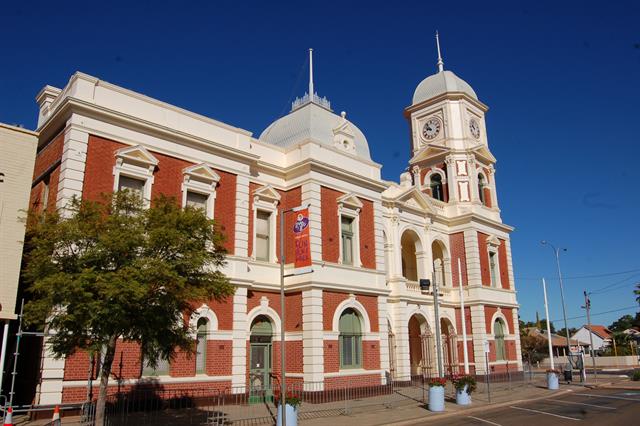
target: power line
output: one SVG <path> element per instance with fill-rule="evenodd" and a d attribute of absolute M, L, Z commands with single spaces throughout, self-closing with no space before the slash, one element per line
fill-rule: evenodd
<path fill-rule="evenodd" d="M 571 279 L 581 279 L 596 278 L 626 274 L 634 272 L 640 272 L 640 268 L 636 269 L 631 270 L 614 272 L 599 274 L 590 275 L 572 276 L 563 277 L 564 280 Z M 526 281 L 540 281 L 540 278 L 516 277 L 515 280 Z M 557 280 L 557 278 L 550 278 L 546 281 L 553 281 Z"/>
<path fill-rule="evenodd" d="M 622 311 L 635 308 L 638 308 L 638 305 L 634 305 L 626 307 L 597 313 L 591 313 L 591 316 L 603 315 L 605 314 Z M 570 317 L 572 318 L 567 318 L 567 320 L 572 320 L 577 319 L 586 318 L 586 315 L 580 315 L 582 316 Z M 560 319 L 555 319 L 552 321 L 560 321 Z"/>
<path fill-rule="evenodd" d="M 634 274 L 624 279 L 605 286 L 600 288 L 595 291 L 589 293 L 594 294 L 598 294 L 603 292 L 608 289 L 611 290 L 613 286 L 614 287 L 628 285 L 629 283 L 625 283 L 628 281 L 635 278 L 636 277 L 640 276 L 640 274 Z M 637 284 L 635 283 L 630 283 L 632 284 Z"/>

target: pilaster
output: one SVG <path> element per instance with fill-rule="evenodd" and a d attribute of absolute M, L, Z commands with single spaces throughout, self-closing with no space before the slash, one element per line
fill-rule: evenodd
<path fill-rule="evenodd" d="M 65 358 L 55 359 L 53 353 L 50 348 L 49 339 L 45 335 L 43 347 L 43 356 L 41 380 L 39 400 L 38 404 L 49 405 L 59 404 L 62 403 L 62 395 L 64 374 L 65 362 Z"/>
<path fill-rule="evenodd" d="M 244 257 L 248 257 L 248 241 L 249 237 L 248 233 L 249 215 L 249 177 L 242 175 L 238 175 L 236 182 L 236 209 L 235 232 L 235 239 L 234 243 L 235 251 L 235 255 Z"/>
<path fill-rule="evenodd" d="M 403 301 L 399 301 L 388 305 L 393 321 L 395 340 L 396 381 L 409 381 L 411 377 L 408 324 L 408 309 L 407 302 Z"/>
<path fill-rule="evenodd" d="M 521 347 L 520 335 L 519 326 L 518 309 L 512 309 L 512 313 L 514 328 L 513 332 L 515 337 L 515 341 L 516 357 L 517 361 L 518 369 L 521 370 L 523 366 L 522 362 Z"/>
<path fill-rule="evenodd" d="M 482 286 L 482 280 L 479 248 L 477 231 L 474 229 L 468 229 L 464 231 L 464 237 L 466 257 L 468 284 L 470 286 Z"/>
<path fill-rule="evenodd" d="M 389 265 L 385 265 L 385 246 L 384 229 L 383 208 L 381 202 L 375 200 L 373 204 L 374 214 L 374 231 L 375 241 L 376 263 L 376 270 L 383 271 Z"/>
<path fill-rule="evenodd" d="M 79 118 L 73 114 L 66 124 L 68 124 L 64 131 L 64 138 L 58 186 L 58 191 L 56 195 L 56 207 L 65 215 L 68 213 L 66 207 L 74 196 L 81 198 L 83 186 L 89 134 L 74 124 Z"/>
<path fill-rule="evenodd" d="M 246 384 L 247 352 L 247 335 L 248 331 L 247 316 L 247 288 L 243 287 L 237 287 L 233 299 L 233 323 L 232 370 L 232 393 L 244 393 Z"/>
<path fill-rule="evenodd" d="M 321 188 L 320 184 L 313 182 L 308 182 L 302 185 L 301 194 L 302 205 L 309 205 L 310 235 L 310 249 L 313 262 L 314 261 L 322 261 L 322 231 L 321 208 Z"/>
<path fill-rule="evenodd" d="M 390 374 L 389 340 L 388 337 L 389 332 L 388 328 L 387 309 L 387 298 L 384 296 L 378 296 L 378 313 L 379 325 L 380 347 L 380 369 L 382 370 L 381 377 L 381 384 L 387 384 L 387 379 Z"/>
<path fill-rule="evenodd" d="M 482 375 L 486 373 L 486 368 L 484 348 L 484 341 L 486 337 L 486 330 L 484 306 L 482 305 L 475 305 L 470 307 L 472 324 L 472 333 L 474 357 L 475 361 L 476 373 Z"/>
<path fill-rule="evenodd" d="M 303 347 L 303 365 L 304 385 L 309 387 L 305 390 L 314 391 L 323 390 L 324 378 L 324 353 L 323 310 L 322 306 L 323 300 L 323 294 L 321 289 L 311 289 L 302 292 Z"/>

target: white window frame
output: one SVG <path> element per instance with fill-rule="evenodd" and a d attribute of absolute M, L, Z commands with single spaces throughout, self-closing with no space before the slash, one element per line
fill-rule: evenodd
<path fill-rule="evenodd" d="M 269 213 L 269 233 L 270 231 L 268 263 L 278 263 L 277 248 L 277 235 L 278 205 L 281 199 L 280 194 L 270 185 L 266 185 L 254 191 L 253 198 L 253 204 L 251 213 L 253 218 L 252 247 L 251 259 L 256 262 L 256 247 L 257 215 L 258 211 Z"/>
<path fill-rule="evenodd" d="M 501 279 L 500 263 L 499 252 L 499 247 L 501 243 L 499 239 L 494 236 L 490 236 L 487 240 L 487 258 L 489 270 L 490 280 L 491 280 L 490 285 L 493 288 L 502 288 Z M 493 277 L 491 273 L 491 254 L 496 255 L 495 284 L 493 281 Z"/>
<path fill-rule="evenodd" d="M 205 163 L 201 163 L 193 166 L 188 167 L 183 170 L 182 197 L 182 207 L 185 208 L 187 201 L 187 193 L 192 192 L 207 196 L 206 214 L 209 219 L 214 219 L 214 214 L 216 191 L 216 187 L 221 177 Z"/>
<path fill-rule="evenodd" d="M 337 213 L 338 215 L 338 227 L 339 233 L 338 237 L 339 247 L 339 252 L 338 263 L 343 264 L 342 224 L 342 217 L 346 217 L 352 219 L 353 239 L 353 252 L 352 254 L 353 264 L 348 266 L 361 267 L 362 264 L 360 256 L 360 236 L 359 215 L 364 204 L 352 193 L 349 193 L 342 196 L 337 199 L 338 205 Z"/>
<path fill-rule="evenodd" d="M 143 191 L 143 204 L 146 209 L 150 206 L 152 187 L 154 180 L 153 172 L 158 164 L 158 160 L 141 145 L 124 148 L 115 152 L 116 162 L 113 169 L 114 181 L 113 192 L 117 192 L 119 188 L 120 176 L 125 176 L 130 178 L 142 180 L 144 182 Z"/>

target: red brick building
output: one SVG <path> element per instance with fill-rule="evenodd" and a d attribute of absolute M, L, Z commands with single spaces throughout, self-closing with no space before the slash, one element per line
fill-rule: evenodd
<path fill-rule="evenodd" d="M 46 86 L 38 96 L 40 137 L 31 196 L 32 208 L 63 208 L 73 195 L 96 200 L 102 193 L 127 188 L 138 192 L 147 202 L 161 194 L 174 196 L 184 204 L 198 205 L 222 225 L 229 257 L 224 271 L 237 289 L 226 301 L 203 304 L 190 320 L 198 350 L 191 358 L 183 354 L 150 370 L 135 344 L 120 341 L 114 366 L 113 389 L 125 389 L 151 382 L 167 389 L 223 389 L 242 393 L 256 386 L 268 386 L 281 375 L 278 361 L 282 344 L 286 344 L 287 380 L 314 390 L 378 384 L 436 372 L 435 334 L 436 322 L 441 326 L 443 366 L 447 372 L 465 370 L 465 357 L 459 285 L 464 286 L 467 365 L 471 372 L 484 374 L 484 346 L 488 342 L 491 371 L 521 368 L 516 303 L 509 238 L 512 229 L 501 222 L 495 183 L 494 158 L 488 148 L 484 116 L 487 109 L 470 86 L 451 72 L 441 70 L 420 83 L 405 114 L 411 130 L 410 172 L 402 174 L 399 184 L 381 180 L 381 165 L 372 161 L 365 135 L 343 114 L 335 114 L 326 98 L 320 98 L 313 90 L 293 103 L 291 112 L 268 126 L 258 138 L 249 132 L 164 103 L 81 73 L 74 74 L 63 89 Z M 286 322 L 282 324 L 279 297 L 279 223 L 281 210 L 301 205 L 310 205 L 310 233 L 313 273 L 286 279 Z M 89 359 L 84 352 L 59 360 L 44 356 L 40 403 L 70 402 L 85 399 Z M 435 319 L 433 286 L 421 289 L 421 278 L 440 286 L 440 317 Z M 293 244 L 285 245 L 286 269 L 292 268 Z M 286 217 L 285 239 L 290 240 L 294 216 Z M 280 340 L 281 326 L 285 331 L 285 343 Z"/>

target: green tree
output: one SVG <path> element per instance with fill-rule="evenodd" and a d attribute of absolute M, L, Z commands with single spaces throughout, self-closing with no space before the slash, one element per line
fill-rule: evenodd
<path fill-rule="evenodd" d="M 145 209 L 139 196 L 125 191 L 108 196 L 101 202 L 73 199 L 65 215 L 51 213 L 29 218 L 24 275 L 34 299 L 25 306 L 26 321 L 56 332 L 49 334 L 48 342 L 56 357 L 68 356 L 79 350 L 86 350 L 92 357 L 99 354 L 102 358 L 95 423 L 102 426 L 107 387 L 118 339 L 139 343 L 143 357 L 154 367 L 159 359 L 173 359 L 178 348 L 193 353 L 194 339 L 187 320 L 198 301 L 221 300 L 233 293 L 234 289 L 220 269 L 225 264 L 225 251 L 222 245 L 223 238 L 212 221 L 200 209 L 180 208 L 175 199 L 164 197 L 156 198 L 149 209 Z"/>
<path fill-rule="evenodd" d="M 612 323 L 609 327 L 610 330 L 614 332 L 621 332 L 630 328 L 634 325 L 634 317 L 628 314 L 622 316 L 617 320 Z"/>
<path fill-rule="evenodd" d="M 546 339 L 538 335 L 521 335 L 521 349 L 523 361 L 527 361 L 532 364 L 536 363 L 547 357 L 548 357 L 548 345 Z"/>
<path fill-rule="evenodd" d="M 640 305 L 640 282 L 638 283 L 636 283 L 636 290 L 635 288 L 634 293 L 636 296 L 636 300 Z"/>
<path fill-rule="evenodd" d="M 566 337 L 567 336 L 566 331 L 566 330 L 564 327 L 558 331 L 557 332 L 558 335 Z M 577 328 L 571 327 L 569 327 L 569 333 L 568 337 L 570 337 L 577 332 Z"/>

